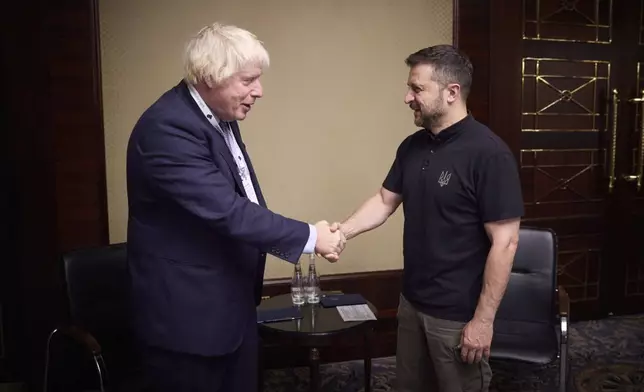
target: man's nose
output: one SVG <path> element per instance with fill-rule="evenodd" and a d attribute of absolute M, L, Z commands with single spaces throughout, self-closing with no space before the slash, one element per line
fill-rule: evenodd
<path fill-rule="evenodd" d="M 258 79 L 255 83 L 251 92 L 251 95 L 256 98 L 261 98 L 263 95 L 263 88 L 260 81 Z"/>
<path fill-rule="evenodd" d="M 412 94 L 409 92 L 407 92 L 404 99 L 405 104 L 409 104 L 414 100 Z"/>

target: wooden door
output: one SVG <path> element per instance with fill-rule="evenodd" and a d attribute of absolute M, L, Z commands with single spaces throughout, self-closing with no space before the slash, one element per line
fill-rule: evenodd
<path fill-rule="evenodd" d="M 573 303 L 573 318 L 581 319 L 644 311 L 644 240 L 644 185 L 638 190 L 638 182 L 642 181 L 642 113 L 644 94 L 644 0 L 491 0 L 490 5 L 490 126 L 513 147 L 520 165 L 526 212 L 525 225 L 553 228 L 559 236 L 559 283 L 566 287 Z"/>
<path fill-rule="evenodd" d="M 644 0 L 613 0 L 614 6 L 618 7 L 613 21 L 617 27 L 617 37 L 623 48 L 619 53 L 620 63 L 616 74 L 618 101 L 612 105 L 618 108 L 616 140 L 613 144 L 615 151 L 615 169 L 614 174 L 615 192 L 610 218 L 611 244 L 608 253 L 609 261 L 615 260 L 613 266 L 606 267 L 611 273 L 606 290 L 608 294 L 607 311 L 616 314 L 624 314 L 644 312 Z"/>

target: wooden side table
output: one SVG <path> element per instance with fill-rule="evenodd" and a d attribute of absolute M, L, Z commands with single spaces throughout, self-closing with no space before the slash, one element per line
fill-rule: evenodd
<path fill-rule="evenodd" d="M 320 376 L 319 372 L 320 362 L 320 348 L 331 346 L 337 338 L 353 335 L 364 340 L 365 351 L 364 356 L 364 364 L 365 392 L 371 392 L 371 352 L 370 348 L 373 335 L 374 320 L 354 322 L 344 322 L 336 308 L 325 308 L 319 304 L 305 304 L 300 307 L 303 317 L 297 320 L 259 324 L 259 332 L 263 340 L 272 343 L 287 345 L 294 345 L 307 348 L 309 352 L 310 384 L 310 390 L 316 392 L 320 390 Z M 290 294 L 283 294 L 265 300 L 259 305 L 258 309 L 274 309 L 292 306 Z M 368 307 L 377 315 L 377 309 L 367 300 Z"/>

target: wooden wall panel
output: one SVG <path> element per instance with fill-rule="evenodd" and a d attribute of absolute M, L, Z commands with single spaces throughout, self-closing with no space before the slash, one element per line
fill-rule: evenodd
<path fill-rule="evenodd" d="M 40 386 L 47 333 L 65 317 L 64 294 L 59 259 L 62 252 L 75 248 L 108 243 L 104 156 L 97 38 L 98 34 L 96 1 L 16 2 L 11 11 L 2 13 L 2 64 L 5 77 L 3 129 L 3 175 L 7 180 L 10 209 L 7 231 L 12 233 L 7 247 L 9 256 L 2 269 L 2 301 L 5 312 L 4 326 L 7 349 L 4 361 L 0 362 L 0 381 L 13 379 L 28 381 L 33 388 Z"/>
<path fill-rule="evenodd" d="M 108 243 L 108 234 L 105 157 L 102 110 L 98 32 L 98 9 L 95 1 L 79 2 L 69 1 L 49 12 L 45 21 L 47 33 L 47 62 L 49 66 L 49 109 L 53 138 L 53 164 L 57 210 L 58 252 L 64 252 L 75 248 Z"/>
<path fill-rule="evenodd" d="M 454 0 L 454 44 L 469 56 L 474 68 L 474 72 L 472 88 L 468 101 L 469 110 L 478 121 L 490 126 L 489 87 L 490 59 L 490 7 L 489 0 Z"/>
<path fill-rule="evenodd" d="M 47 91 L 47 69 L 44 63 L 42 30 L 42 15 L 38 12 L 40 4 L 17 3 L 11 12 L 2 12 L 2 58 L 4 81 L 3 95 L 6 113 L 3 117 L 3 136 L 7 138 L 2 158 L 9 163 L 2 169 L 9 182 L 5 184 L 11 204 L 7 230 L 12 233 L 12 238 L 7 243 L 8 257 L 3 260 L 2 286 L 6 288 L 1 299 L 4 310 L 4 336 L 7 346 L 1 374 L 6 379 L 28 379 L 29 357 L 35 347 L 29 344 L 30 339 L 38 334 L 34 322 L 40 314 L 41 301 L 38 297 L 38 288 L 43 280 L 35 274 L 28 277 L 29 273 L 37 271 L 36 265 L 51 255 L 55 245 L 53 216 L 55 211 L 52 182 L 47 167 L 50 156 L 47 147 L 50 143 L 46 121 Z"/>

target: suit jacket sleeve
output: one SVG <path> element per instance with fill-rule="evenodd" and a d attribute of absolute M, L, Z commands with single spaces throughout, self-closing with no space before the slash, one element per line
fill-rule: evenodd
<path fill-rule="evenodd" d="M 152 132 L 146 132 L 137 141 L 136 152 L 140 157 L 146 178 L 151 182 L 151 186 L 178 204 L 191 214 L 201 219 L 221 234 L 254 245 L 264 252 L 268 252 L 290 262 L 297 262 L 309 237 L 309 224 L 282 216 L 256 204 L 238 194 L 212 158 L 211 151 L 202 129 L 195 130 L 177 123 L 156 123 L 150 125 Z"/>

